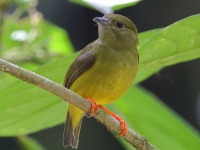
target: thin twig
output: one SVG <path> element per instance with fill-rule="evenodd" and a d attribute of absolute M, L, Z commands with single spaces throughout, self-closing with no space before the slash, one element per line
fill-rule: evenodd
<path fill-rule="evenodd" d="M 0 70 L 5 72 L 22 80 L 29 83 L 37 86 L 54 94 L 58 96 L 66 101 L 75 105 L 80 108 L 85 112 L 89 112 L 90 111 L 91 103 L 75 93 L 56 83 L 37 74 L 33 72 L 29 71 L 11 63 L 4 60 L 0 59 Z M 138 134 L 132 130 L 128 128 L 128 129 L 127 133 L 122 137 L 129 143 L 138 150 L 158 150 L 158 148 L 157 148 L 150 143 L 148 142 L 146 138 Z M 120 133 L 120 125 L 118 121 L 114 118 L 106 113 L 102 110 L 101 110 L 93 117 L 99 121 L 108 128 L 108 130 L 112 131 L 113 132 Z"/>

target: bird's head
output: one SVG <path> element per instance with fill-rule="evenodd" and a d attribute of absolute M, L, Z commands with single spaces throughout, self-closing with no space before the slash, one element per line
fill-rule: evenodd
<path fill-rule="evenodd" d="M 138 43 L 137 30 L 136 26 L 134 24 L 131 20 L 124 16 L 116 14 L 108 14 L 101 17 L 96 17 L 92 20 L 96 22 L 97 22 L 99 29 L 99 39 L 102 43 L 106 43 L 110 45 L 118 48 L 132 46 L 136 47 Z"/>

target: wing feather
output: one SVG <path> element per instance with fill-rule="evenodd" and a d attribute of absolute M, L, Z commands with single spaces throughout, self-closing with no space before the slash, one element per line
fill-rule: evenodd
<path fill-rule="evenodd" d="M 95 55 L 93 49 L 92 51 L 93 47 L 93 43 L 91 43 L 91 44 L 84 48 L 77 58 L 74 61 L 69 68 L 65 76 L 64 82 L 64 86 L 67 88 L 71 88 L 70 87 L 77 78 L 81 75 L 87 70 L 92 67 L 95 61 Z"/>

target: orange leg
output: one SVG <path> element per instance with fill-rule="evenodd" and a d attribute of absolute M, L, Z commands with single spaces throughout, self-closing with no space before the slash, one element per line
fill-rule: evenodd
<path fill-rule="evenodd" d="M 110 115 L 112 116 L 120 122 L 120 126 L 122 130 L 122 132 L 118 135 L 123 136 L 126 134 L 127 130 L 127 126 L 125 121 L 119 116 L 107 109 L 101 105 L 97 105 L 95 101 L 90 98 L 87 98 L 87 100 L 91 102 L 91 108 L 89 114 L 90 115 L 85 115 L 89 117 L 93 115 L 97 112 L 98 112 L 99 108 L 100 108 L 106 112 Z"/>
<path fill-rule="evenodd" d="M 104 107 L 100 105 L 97 106 L 115 118 L 120 122 L 120 124 L 122 131 L 122 132 L 118 135 L 123 136 L 126 134 L 127 130 L 127 126 L 125 121 L 119 116 L 115 114 L 109 110 Z"/>
<path fill-rule="evenodd" d="M 97 111 L 98 113 L 99 108 L 95 101 L 90 98 L 85 99 L 88 100 L 90 103 L 91 101 L 91 108 L 89 114 L 89 116 L 91 116 L 95 114 Z"/>

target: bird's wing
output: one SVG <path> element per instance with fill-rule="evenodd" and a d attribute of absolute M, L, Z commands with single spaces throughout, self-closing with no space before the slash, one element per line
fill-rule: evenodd
<path fill-rule="evenodd" d="M 65 76 L 64 85 L 66 88 L 70 88 L 70 87 L 75 80 L 82 74 L 87 70 L 92 67 L 95 61 L 95 57 L 94 52 L 92 49 L 94 48 L 93 43 L 90 44 L 82 50 L 78 57 L 76 58 L 69 68 Z"/>

